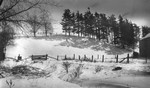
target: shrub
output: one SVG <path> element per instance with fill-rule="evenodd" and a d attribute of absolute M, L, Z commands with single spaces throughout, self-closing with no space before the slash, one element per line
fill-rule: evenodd
<path fill-rule="evenodd" d="M 10 88 L 14 87 L 15 84 L 14 84 L 12 80 L 7 81 L 6 79 L 6 82 L 9 87 Z"/>
<path fill-rule="evenodd" d="M 101 71 L 102 69 L 102 67 L 100 66 L 96 66 L 95 69 L 96 74 L 97 73 Z"/>
<path fill-rule="evenodd" d="M 83 64 L 79 64 L 79 65 L 76 69 L 76 76 L 78 79 L 81 73 L 81 69 L 83 66 Z"/>
<path fill-rule="evenodd" d="M 67 74 L 69 72 L 69 68 L 71 65 L 71 63 L 67 62 L 63 62 L 63 64 L 62 64 L 64 68 L 66 71 Z"/>

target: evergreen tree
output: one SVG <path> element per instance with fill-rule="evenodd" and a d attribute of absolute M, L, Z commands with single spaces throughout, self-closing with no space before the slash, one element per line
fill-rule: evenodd
<path fill-rule="evenodd" d="M 95 14 L 95 23 L 96 35 L 97 39 L 101 40 L 99 39 L 101 39 L 101 22 L 100 13 L 99 15 L 96 11 Z"/>
<path fill-rule="evenodd" d="M 70 26 L 71 29 L 70 29 L 72 33 L 75 33 L 76 30 L 75 29 L 76 26 L 75 21 L 75 13 L 73 13 L 75 12 L 71 13 L 71 20 L 70 24 L 71 28 Z"/>
<path fill-rule="evenodd" d="M 122 46 L 122 48 L 125 48 L 125 39 L 124 41 L 125 37 L 125 33 L 124 35 L 125 31 L 124 33 L 125 30 L 124 25 L 124 21 L 122 16 L 120 14 L 118 20 L 119 18 L 119 42 Z"/>
<path fill-rule="evenodd" d="M 101 30 L 102 34 L 100 35 L 102 35 L 102 39 L 104 39 L 108 40 L 108 35 L 109 31 L 108 26 L 109 28 L 108 22 L 108 18 L 107 20 L 106 14 L 100 14 L 101 22 Z"/>
<path fill-rule="evenodd" d="M 71 27 L 72 23 L 71 25 L 71 11 L 69 9 L 65 9 L 63 16 L 62 22 L 61 23 L 63 32 L 65 32 L 65 36 L 68 32 L 70 36 Z"/>
<path fill-rule="evenodd" d="M 76 27 L 77 32 L 76 32 L 78 35 L 79 37 L 80 29 L 80 15 L 79 11 L 77 11 L 76 16 L 76 21 L 75 19 Z"/>
<path fill-rule="evenodd" d="M 95 18 L 93 14 L 92 13 L 89 17 L 89 21 L 90 19 L 89 23 L 90 21 L 89 26 L 88 33 L 90 36 L 91 37 L 95 36 L 94 35 L 95 28 L 94 27 L 95 22 Z"/>
<path fill-rule="evenodd" d="M 85 36 L 89 36 L 90 32 L 91 21 L 90 23 L 91 20 L 90 19 L 91 14 L 90 9 L 89 7 L 87 12 L 85 12 L 84 17 L 85 20 L 84 21 L 85 25 L 84 23 L 85 27 L 85 32 L 84 30 L 85 33 L 84 34 Z"/>
<path fill-rule="evenodd" d="M 113 38 L 112 42 L 114 43 L 112 44 L 118 44 L 119 40 L 118 42 L 119 35 L 119 31 L 118 24 L 116 20 L 115 15 L 111 15 L 109 18 L 109 22 L 110 30 L 112 34 Z"/>
<path fill-rule="evenodd" d="M 140 39 L 140 27 L 135 24 L 133 24 L 134 36 L 134 40 L 133 49 L 135 49 L 135 46 Z"/>
<path fill-rule="evenodd" d="M 80 26 L 81 30 L 80 33 L 81 31 L 81 36 L 83 36 L 84 28 L 85 30 L 84 25 L 84 18 L 82 12 L 80 15 Z"/>
<path fill-rule="evenodd" d="M 67 32 L 70 32 L 77 33 L 79 37 L 81 35 L 79 34 L 90 37 L 95 37 L 100 40 L 103 39 L 107 40 L 108 43 L 109 39 L 113 44 L 121 45 L 123 49 L 124 48 L 127 46 L 131 47 L 135 48 L 134 47 L 137 42 L 139 38 L 140 29 L 136 24 L 132 24 L 134 23 L 128 21 L 128 19 L 125 20 L 120 14 L 117 22 L 115 15 L 112 14 L 109 18 L 104 14 L 102 13 L 100 14 L 96 12 L 94 14 L 92 13 L 91 12 L 89 7 L 88 9 L 84 14 L 84 15 L 78 11 L 77 11 L 76 15 L 75 13 L 71 13 L 69 9 L 64 12 L 62 23 L 63 29 L 64 30 Z M 144 27 L 143 28 L 143 34 L 146 35 L 148 28 Z"/>

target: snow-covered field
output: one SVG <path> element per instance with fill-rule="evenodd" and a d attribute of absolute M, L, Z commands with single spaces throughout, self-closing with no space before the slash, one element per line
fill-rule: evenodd
<path fill-rule="evenodd" d="M 22 56 L 24 60 L 17 62 L 11 59 L 6 59 L 3 63 L 2 61 L 1 66 L 4 66 L 13 69 L 13 67 L 22 65 L 27 66 L 29 66 L 40 69 L 37 71 L 41 72 L 41 71 L 46 73 L 46 75 L 39 77 L 41 76 L 28 76 L 27 74 L 23 73 L 21 73 L 26 75 L 8 73 L 6 74 L 5 75 L 5 71 L 1 71 L 0 73 L 5 76 L 5 78 L 1 78 L 0 81 L 0 88 L 9 88 L 8 83 L 7 85 L 6 80 L 8 81 L 11 79 L 14 85 L 12 88 L 149 88 L 150 84 L 149 85 L 150 77 L 150 64 L 146 64 L 145 65 L 144 60 L 131 60 L 132 62 L 128 64 L 127 63 L 123 63 L 97 62 L 96 63 L 92 62 L 83 62 L 75 60 L 69 61 L 66 62 L 70 63 L 69 71 L 67 74 L 64 68 L 63 63 L 66 61 L 58 61 L 51 58 L 48 58 L 48 60 L 42 62 L 35 63 L 29 59 L 25 59 L 32 55 L 40 54 L 47 54 L 50 56 L 57 57 L 57 55 L 66 55 L 72 57 L 73 57 L 73 54 L 76 54 L 76 60 L 78 55 L 82 56 L 86 55 L 90 58 L 92 54 L 96 60 L 98 54 L 99 55 L 105 55 L 105 58 L 109 59 L 110 58 L 114 58 L 116 54 L 119 54 L 119 57 L 126 57 L 126 53 L 131 53 L 127 50 L 124 50 L 117 48 L 112 45 L 108 44 L 103 44 L 100 42 L 93 39 L 85 38 L 78 38 L 73 36 L 71 37 L 67 37 L 60 35 L 55 35 L 48 38 L 36 38 L 38 39 L 32 38 L 19 38 L 14 41 L 14 45 L 12 46 L 7 47 L 7 57 L 17 58 L 18 54 Z M 118 70 L 112 70 L 118 67 L 122 68 Z M 79 67 L 80 67 L 79 73 L 77 71 L 78 66 Z M 80 74 L 78 78 L 76 74 Z"/>
<path fill-rule="evenodd" d="M 97 55 L 101 55 L 99 56 L 105 55 L 107 59 L 108 58 L 113 57 L 117 54 L 121 55 L 126 57 L 126 54 L 130 52 L 129 51 L 116 48 L 112 45 L 108 44 L 102 44 L 101 42 L 97 41 L 94 40 L 96 39 L 80 38 L 74 36 L 70 37 L 66 37 L 63 35 L 55 35 L 45 39 L 39 38 L 38 39 L 32 38 L 17 38 L 14 42 L 14 44 L 16 45 L 7 47 L 7 57 L 11 57 L 16 58 L 18 55 L 19 54 L 25 58 L 27 58 L 29 56 L 39 54 L 48 54 L 48 55 L 56 57 L 58 55 L 62 55 L 73 56 L 73 54 L 76 54 L 76 56 L 81 55 L 81 56 L 86 55 L 88 56 L 86 57 L 91 57 L 93 54 L 95 58 Z"/>

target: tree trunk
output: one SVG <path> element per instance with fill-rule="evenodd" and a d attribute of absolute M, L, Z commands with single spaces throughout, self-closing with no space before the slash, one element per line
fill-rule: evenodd
<path fill-rule="evenodd" d="M 78 23 L 78 38 L 79 36 L 79 21 Z"/>
<path fill-rule="evenodd" d="M 4 47 L 2 46 L 0 46 L 0 61 L 4 61 L 5 60 L 5 56 Z"/>
<path fill-rule="evenodd" d="M 70 29 L 69 32 L 69 37 L 71 33 L 70 34 Z"/>
<path fill-rule="evenodd" d="M 36 33 L 34 31 L 34 37 L 36 37 Z"/>
<path fill-rule="evenodd" d="M 65 37 L 67 35 L 67 31 L 65 29 Z"/>

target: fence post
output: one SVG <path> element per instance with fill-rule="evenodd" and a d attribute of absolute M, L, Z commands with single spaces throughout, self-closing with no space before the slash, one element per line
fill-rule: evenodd
<path fill-rule="evenodd" d="M 66 61 L 67 57 L 65 54 L 65 59 Z"/>
<path fill-rule="evenodd" d="M 47 61 L 48 54 L 46 54 L 46 59 Z"/>
<path fill-rule="evenodd" d="M 104 55 L 102 55 L 102 62 L 104 62 Z"/>
<path fill-rule="evenodd" d="M 99 59 L 99 55 L 97 55 L 97 59 Z"/>
<path fill-rule="evenodd" d="M 80 54 L 79 56 L 79 61 L 80 59 Z"/>
<path fill-rule="evenodd" d="M 73 58 L 75 61 L 75 55 L 74 53 Z"/>
<path fill-rule="evenodd" d="M 146 56 L 146 64 L 148 59 Z"/>
<path fill-rule="evenodd" d="M 84 59 L 86 62 L 86 55 L 84 55 Z"/>
<path fill-rule="evenodd" d="M 33 61 L 33 54 L 31 57 Z"/>
<path fill-rule="evenodd" d="M 118 54 L 116 57 L 116 63 L 118 63 Z"/>
<path fill-rule="evenodd" d="M 127 63 L 129 63 L 129 54 L 127 54 Z"/>
<path fill-rule="evenodd" d="M 59 59 L 59 55 L 57 55 L 57 62 Z"/>
<path fill-rule="evenodd" d="M 93 58 L 94 58 L 92 54 L 92 61 L 93 63 Z"/>

